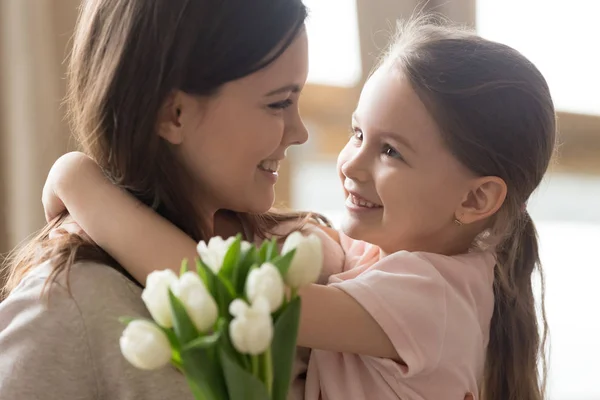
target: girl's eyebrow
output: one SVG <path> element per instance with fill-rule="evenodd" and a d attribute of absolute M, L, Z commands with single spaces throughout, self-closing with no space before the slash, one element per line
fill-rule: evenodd
<path fill-rule="evenodd" d="M 378 135 L 391 139 L 398 142 L 410 150 L 414 153 L 416 153 L 415 147 L 410 143 L 410 141 L 403 136 L 397 133 L 393 132 L 386 131 L 382 131 L 375 129 Z M 358 120 L 356 113 L 353 113 L 352 118 L 354 124 L 359 125 Z"/>

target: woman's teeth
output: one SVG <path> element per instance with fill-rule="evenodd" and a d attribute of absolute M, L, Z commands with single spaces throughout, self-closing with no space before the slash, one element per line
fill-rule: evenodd
<path fill-rule="evenodd" d="M 349 197 L 350 195 L 351 202 L 355 205 L 362 207 L 369 208 L 379 208 L 382 206 L 367 201 L 350 194 Z"/>
<path fill-rule="evenodd" d="M 276 160 L 263 160 L 258 166 L 258 168 L 267 172 L 273 173 L 277 173 L 280 166 L 280 162 Z"/>

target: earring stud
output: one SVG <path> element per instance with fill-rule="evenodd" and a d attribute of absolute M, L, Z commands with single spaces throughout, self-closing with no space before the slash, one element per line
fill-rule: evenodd
<path fill-rule="evenodd" d="M 462 226 L 464 225 L 461 221 L 456 218 L 454 220 L 454 224 L 458 226 Z"/>

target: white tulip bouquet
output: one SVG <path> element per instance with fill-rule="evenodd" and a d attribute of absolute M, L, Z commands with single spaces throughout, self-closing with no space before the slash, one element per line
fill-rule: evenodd
<path fill-rule="evenodd" d="M 195 271 L 188 270 L 188 260 L 183 260 L 179 277 L 171 270 L 156 271 L 150 274 L 142 298 L 154 321 L 126 318 L 122 319 L 127 325 L 120 340 L 122 354 L 134 366 L 141 369 L 156 369 L 171 363 L 185 375 L 195 399 L 217 400 L 226 399 L 285 400 L 290 386 L 299 324 L 301 301 L 297 294 L 298 289 L 317 280 L 322 267 L 323 257 L 320 239 L 314 235 L 305 237 L 299 232 L 294 232 L 286 239 L 280 255 L 276 240 L 265 241 L 260 248 L 241 240 L 240 236 L 226 239 L 214 237 L 208 243 L 200 242 L 197 249 L 200 257 L 195 260 Z"/>

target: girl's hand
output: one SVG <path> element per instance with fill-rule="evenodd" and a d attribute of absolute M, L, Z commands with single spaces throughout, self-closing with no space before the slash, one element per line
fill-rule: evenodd
<path fill-rule="evenodd" d="M 55 228 L 50 231 L 49 235 L 49 239 L 54 239 L 60 237 L 64 235 L 74 234 L 79 236 L 83 239 L 91 243 L 93 242 L 81 227 L 73 220 L 71 216 L 66 216 L 64 220 Z"/>
<path fill-rule="evenodd" d="M 48 223 L 65 211 L 66 208 L 61 198 L 60 192 L 63 186 L 74 184 L 77 171 L 83 167 L 92 164 L 98 168 L 93 160 L 81 152 L 70 152 L 60 157 L 51 168 L 44 186 L 42 196 L 42 203 L 44 208 L 45 218 Z"/>

